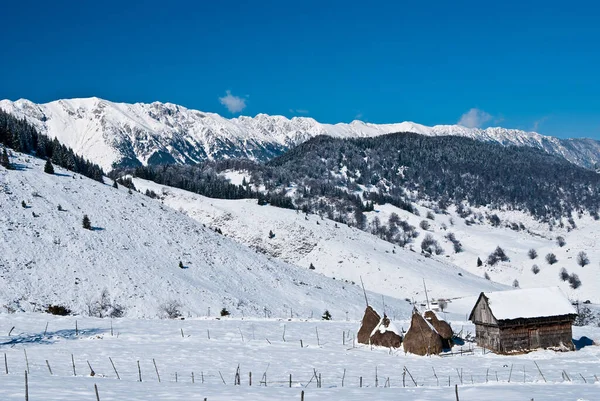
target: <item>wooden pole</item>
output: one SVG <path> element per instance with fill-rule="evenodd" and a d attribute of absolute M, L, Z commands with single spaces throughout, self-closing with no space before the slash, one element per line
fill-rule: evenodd
<path fill-rule="evenodd" d="M 344 382 L 346 371 L 346 370 L 345 368 L 343 372 L 342 383 L 342 387 L 344 387 Z"/>
<path fill-rule="evenodd" d="M 46 363 L 50 374 L 53 375 L 50 365 L 48 360 L 46 360 Z"/>
<path fill-rule="evenodd" d="M 289 374 L 289 386 L 291 389 L 292 385 L 292 374 Z"/>
<path fill-rule="evenodd" d="M 153 357 L 153 362 L 157 376 L 159 384 L 161 381 L 158 369 L 157 370 L 157 366 L 154 358 Z"/>
<path fill-rule="evenodd" d="M 78 336 L 78 324 L 77 319 L 75 323 L 75 328 L 76 336 Z"/>
<path fill-rule="evenodd" d="M 194 374 L 193 370 L 191 373 L 192 384 L 193 383 L 195 383 Z"/>
<path fill-rule="evenodd" d="M 207 334 L 209 341 L 210 339 L 210 331 L 211 330 L 207 329 Z"/>
<path fill-rule="evenodd" d="M 94 384 L 95 392 L 97 401 L 101 401 L 100 400 L 98 389 L 96 384 Z"/>
<path fill-rule="evenodd" d="M 363 290 L 363 292 L 365 299 L 366 304 L 367 308 L 369 306 L 368 301 L 368 300 L 365 288 L 364 283 L 362 279 L 362 276 L 360 276 L 361 285 Z"/>
<path fill-rule="evenodd" d="M 8 369 L 7 359 L 7 355 L 5 352 L 4 355 L 5 369 L 5 373 L 7 376 L 9 372 Z"/>
<path fill-rule="evenodd" d="M 25 401 L 29 401 L 28 386 L 28 373 L 29 372 L 25 371 Z"/>
<path fill-rule="evenodd" d="M 26 349 L 24 349 L 24 353 L 26 362 L 27 371 L 28 373 L 30 372 L 28 358 L 27 354 Z"/>
<path fill-rule="evenodd" d="M 89 362 L 89 361 L 86 360 L 87 363 L 90 370 L 90 376 L 93 376 L 91 377 L 95 376 L 95 372 L 91 366 Z"/>
<path fill-rule="evenodd" d="M 304 392 L 302 389 L 301 394 L 301 401 L 304 401 Z"/>
<path fill-rule="evenodd" d="M 508 382 L 510 383 L 512 374 L 513 366 L 513 364 L 511 364 L 511 366 L 509 374 Z"/>
<path fill-rule="evenodd" d="M 362 388 L 362 384 L 363 382 L 362 375 L 359 379 L 359 384 L 360 388 Z"/>
<path fill-rule="evenodd" d="M 46 336 L 48 326 L 48 322 L 47 321 L 44 332 L 44 336 Z"/>
<path fill-rule="evenodd" d="M 137 362 L 138 369 L 139 381 L 142 382 L 142 377 L 140 365 L 139 360 Z"/>
<path fill-rule="evenodd" d="M 455 385 L 455 389 L 456 401 L 459 401 L 458 389 L 458 385 L 456 383 Z"/>
<path fill-rule="evenodd" d="M 252 372 L 249 372 L 249 386 L 252 386 Z"/>
<path fill-rule="evenodd" d="M 534 363 L 536 366 L 540 374 L 544 380 L 546 383 L 547 381 L 540 368 L 536 361 L 534 361 Z"/>
<path fill-rule="evenodd" d="M 222 380 L 223 384 L 227 385 L 226 384 L 226 383 L 220 371 L 219 370 L 219 374 Z"/>
<path fill-rule="evenodd" d="M 73 376 L 76 376 L 76 370 L 74 361 L 74 357 L 72 353 L 71 355 L 72 363 Z"/>
<path fill-rule="evenodd" d="M 319 337 L 318 329 L 319 328 L 315 327 L 316 333 L 317 342 L 318 346 L 320 346 L 320 342 Z"/>
<path fill-rule="evenodd" d="M 120 380 L 120 377 L 116 368 L 110 356 L 109 359 L 114 370 L 118 380 Z"/>

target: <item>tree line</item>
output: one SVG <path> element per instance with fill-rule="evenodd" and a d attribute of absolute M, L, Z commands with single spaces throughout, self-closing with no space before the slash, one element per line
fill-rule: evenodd
<path fill-rule="evenodd" d="M 0 110 L 0 143 L 6 147 L 18 152 L 30 154 L 43 159 L 50 160 L 54 164 L 101 182 L 104 173 L 101 167 L 76 154 L 72 149 L 60 143 L 56 138 L 52 139 L 45 135 L 40 133 L 29 123 L 10 114 Z"/>

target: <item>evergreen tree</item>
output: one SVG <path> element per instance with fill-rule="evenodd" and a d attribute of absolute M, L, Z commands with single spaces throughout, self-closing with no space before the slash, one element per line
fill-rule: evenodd
<path fill-rule="evenodd" d="M 46 163 L 44 167 L 44 172 L 48 174 L 54 174 L 54 169 L 52 164 L 50 160 L 51 159 L 47 159 Z"/>
<path fill-rule="evenodd" d="M 331 313 L 327 310 L 326 309 L 322 316 L 322 320 L 331 320 L 332 318 L 331 314 L 329 314 Z"/>
<path fill-rule="evenodd" d="M 179 268 L 184 269 L 184 265 L 183 265 L 182 261 L 179 261 Z"/>
<path fill-rule="evenodd" d="M 23 200 L 21 204 L 23 208 L 27 208 L 27 205 L 25 201 Z"/>
<path fill-rule="evenodd" d="M 86 229 L 90 230 L 92 229 L 91 222 L 88 216 L 86 215 L 84 215 L 82 222 L 83 228 Z"/>
<path fill-rule="evenodd" d="M 221 317 L 225 317 L 230 315 L 230 313 L 224 306 L 220 312 L 220 315 Z"/>
<path fill-rule="evenodd" d="M 3 148 L 2 154 L 0 156 L 0 165 L 8 169 L 10 169 L 10 159 L 7 152 L 6 148 Z"/>
<path fill-rule="evenodd" d="M 315 267 L 311 262 L 309 268 L 311 270 L 315 270 Z"/>
<path fill-rule="evenodd" d="M 268 235 L 269 239 L 271 239 L 275 237 L 275 235 L 272 230 L 270 230 Z"/>
<path fill-rule="evenodd" d="M 483 264 L 482 260 L 478 257 L 477 260 L 477 267 L 481 267 Z"/>
<path fill-rule="evenodd" d="M 114 180 L 113 183 L 113 188 L 118 189 L 118 185 L 116 180 Z"/>

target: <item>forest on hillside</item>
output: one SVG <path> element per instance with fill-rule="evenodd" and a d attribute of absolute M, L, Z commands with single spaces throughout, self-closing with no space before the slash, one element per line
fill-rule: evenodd
<path fill-rule="evenodd" d="M 61 144 L 56 138 L 52 139 L 45 135 L 40 133 L 29 123 L 10 114 L 0 110 L 0 143 L 6 148 L 12 149 L 17 152 L 27 153 L 43 159 L 51 160 L 52 163 L 100 182 L 102 182 L 104 174 L 102 168 L 95 164 L 90 162 L 83 157 L 76 154 L 72 149 Z M 8 160 L 5 164 L 10 168 L 10 163 Z"/>
<path fill-rule="evenodd" d="M 600 202 L 600 174 L 577 166 L 563 159 L 529 147 L 509 147 L 458 137 L 430 137 L 409 133 L 397 133 L 374 138 L 352 139 L 336 139 L 325 136 L 315 137 L 265 164 L 242 159 L 233 159 L 207 162 L 192 166 L 173 165 L 140 167 L 112 171 L 114 176 L 129 174 L 211 197 L 231 199 L 253 198 L 279 206 L 300 209 L 308 213 L 324 214 L 335 220 L 362 226 L 362 213 L 373 209 L 376 204 L 390 203 L 414 213 L 413 203 L 419 201 L 434 203 L 441 212 L 452 204 L 458 205 L 460 211 L 468 210 L 469 206 L 487 206 L 493 209 L 514 209 L 526 211 L 539 220 L 549 222 L 571 216 L 573 212 L 587 211 L 597 219 Z M 251 178 L 240 185 L 232 184 L 219 174 L 227 170 L 246 171 Z"/>

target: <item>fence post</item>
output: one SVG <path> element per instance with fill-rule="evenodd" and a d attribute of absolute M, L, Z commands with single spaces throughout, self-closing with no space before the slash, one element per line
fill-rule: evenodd
<path fill-rule="evenodd" d="M 29 401 L 28 386 L 28 373 L 29 372 L 25 371 L 25 401 Z"/>

